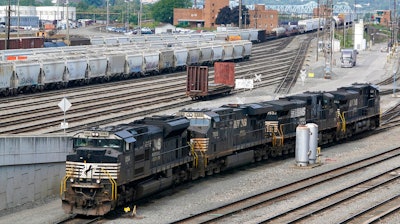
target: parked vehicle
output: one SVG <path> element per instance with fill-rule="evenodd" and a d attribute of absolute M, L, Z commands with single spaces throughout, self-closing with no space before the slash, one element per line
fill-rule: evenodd
<path fill-rule="evenodd" d="M 355 49 L 342 49 L 341 52 L 341 56 L 340 58 L 341 62 L 341 66 L 342 68 L 347 67 L 352 68 L 350 67 L 356 66 L 357 57 L 358 51 Z"/>

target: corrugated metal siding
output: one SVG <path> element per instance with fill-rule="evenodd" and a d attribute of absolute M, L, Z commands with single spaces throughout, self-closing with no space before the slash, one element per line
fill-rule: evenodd
<path fill-rule="evenodd" d="M 186 91 L 187 95 L 191 96 L 192 94 L 201 95 L 207 95 L 208 91 L 208 67 L 206 66 L 188 66 L 187 69 L 187 86 Z"/>
<path fill-rule="evenodd" d="M 235 64 L 232 62 L 215 62 L 214 67 L 214 82 L 218 84 L 224 84 L 234 88 L 235 85 Z"/>

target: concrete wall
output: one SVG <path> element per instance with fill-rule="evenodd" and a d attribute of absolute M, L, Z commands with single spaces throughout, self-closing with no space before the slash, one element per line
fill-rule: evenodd
<path fill-rule="evenodd" d="M 0 136 L 0 210 L 13 208 L 17 206 L 43 199 L 50 196 L 58 195 L 61 180 L 65 174 L 65 163 L 66 155 L 72 151 L 72 142 L 68 136 Z"/>

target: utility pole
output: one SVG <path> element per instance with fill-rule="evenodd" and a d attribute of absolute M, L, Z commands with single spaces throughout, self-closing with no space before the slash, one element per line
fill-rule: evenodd
<path fill-rule="evenodd" d="M 243 28 L 242 27 L 242 0 L 239 0 L 239 29 Z"/>
<path fill-rule="evenodd" d="M 333 47 L 334 29 L 335 27 L 333 17 L 333 0 L 326 0 L 326 3 L 324 9 L 324 17 L 325 21 L 324 32 L 324 42 L 325 64 L 325 73 L 324 78 L 327 79 L 331 79 L 333 63 Z"/>
<path fill-rule="evenodd" d="M 11 0 L 8 0 L 8 4 L 7 17 L 7 38 L 5 44 L 5 49 L 9 49 L 10 48 L 9 44 L 10 40 L 10 34 L 11 18 L 10 20 L 11 14 Z"/>
<path fill-rule="evenodd" d="M 142 17 L 141 19 L 142 15 L 142 1 L 140 0 L 140 8 L 138 16 L 138 21 L 139 29 L 137 33 L 139 35 L 143 34 L 142 33 L 142 23 L 141 25 L 142 21 Z"/>
<path fill-rule="evenodd" d="M 396 10 L 397 0 L 394 0 L 394 12 L 392 24 L 393 40 L 392 38 L 393 42 L 392 40 L 393 47 L 397 47 L 397 27 L 398 29 L 397 22 L 397 14 Z"/>
<path fill-rule="evenodd" d="M 69 1 L 67 0 L 66 3 L 66 15 L 67 13 L 66 18 L 66 41 L 68 46 L 70 46 L 70 42 L 69 29 L 70 24 L 69 23 L 69 10 L 68 12 L 69 5 Z"/>
<path fill-rule="evenodd" d="M 106 12 L 107 10 L 106 17 L 106 32 L 108 32 L 109 22 L 109 0 L 106 0 Z"/>
<path fill-rule="evenodd" d="M 320 0 L 318 0 L 317 7 L 317 14 L 319 21 L 318 26 L 319 26 L 317 30 L 317 46 L 316 57 L 316 61 L 318 61 L 319 51 L 319 32 L 321 24 L 321 17 L 320 8 L 321 10 L 320 5 Z"/>

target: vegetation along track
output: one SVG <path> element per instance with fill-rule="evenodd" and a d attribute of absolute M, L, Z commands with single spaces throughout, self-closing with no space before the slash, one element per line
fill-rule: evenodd
<path fill-rule="evenodd" d="M 73 105 L 67 113 L 66 118 L 70 125 L 67 132 L 74 132 L 95 125 L 104 125 L 115 122 L 121 122 L 167 109 L 191 104 L 190 99 L 185 96 L 185 88 L 186 76 L 185 72 L 176 73 L 110 83 L 61 90 L 1 99 L 0 114 L 0 134 L 8 134 L 27 133 L 31 134 L 54 133 L 62 132 L 58 126 L 63 119 L 63 114 L 57 105 L 63 97 L 67 97 Z M 290 50 L 282 51 L 283 47 L 291 42 L 293 38 L 254 45 L 251 60 L 240 62 L 236 72 L 236 77 L 240 78 L 256 74 L 262 74 L 262 81 L 258 83 L 256 87 L 270 86 L 279 84 L 292 66 L 291 60 L 296 60 L 297 51 Z M 212 70 L 210 74 L 212 80 Z"/>
<path fill-rule="evenodd" d="M 381 191 L 389 186 L 396 189 L 394 185 L 398 184 L 399 175 L 391 176 L 387 174 L 393 172 L 399 173 L 399 166 L 391 167 L 386 164 L 392 163 L 400 160 L 400 147 L 387 151 L 319 174 L 270 190 L 212 209 L 200 213 L 175 222 L 176 223 L 226 223 L 230 222 L 235 223 L 297 223 L 308 218 L 318 217 L 321 212 L 327 212 L 334 211 L 334 206 L 344 205 L 359 197 L 371 197 L 374 190 Z M 376 207 L 378 203 L 374 205 L 359 206 L 359 209 L 367 211 L 372 207 Z M 301 196 L 306 194 L 310 199 L 306 201 L 300 201 Z M 285 201 L 291 206 L 279 204 Z M 361 213 L 350 211 L 347 213 L 356 214 Z M 350 214 L 346 219 L 352 218 Z M 327 188 L 330 193 L 325 193 Z M 331 192 L 332 185 L 334 190 Z M 249 221 L 244 217 L 248 217 Z"/>

